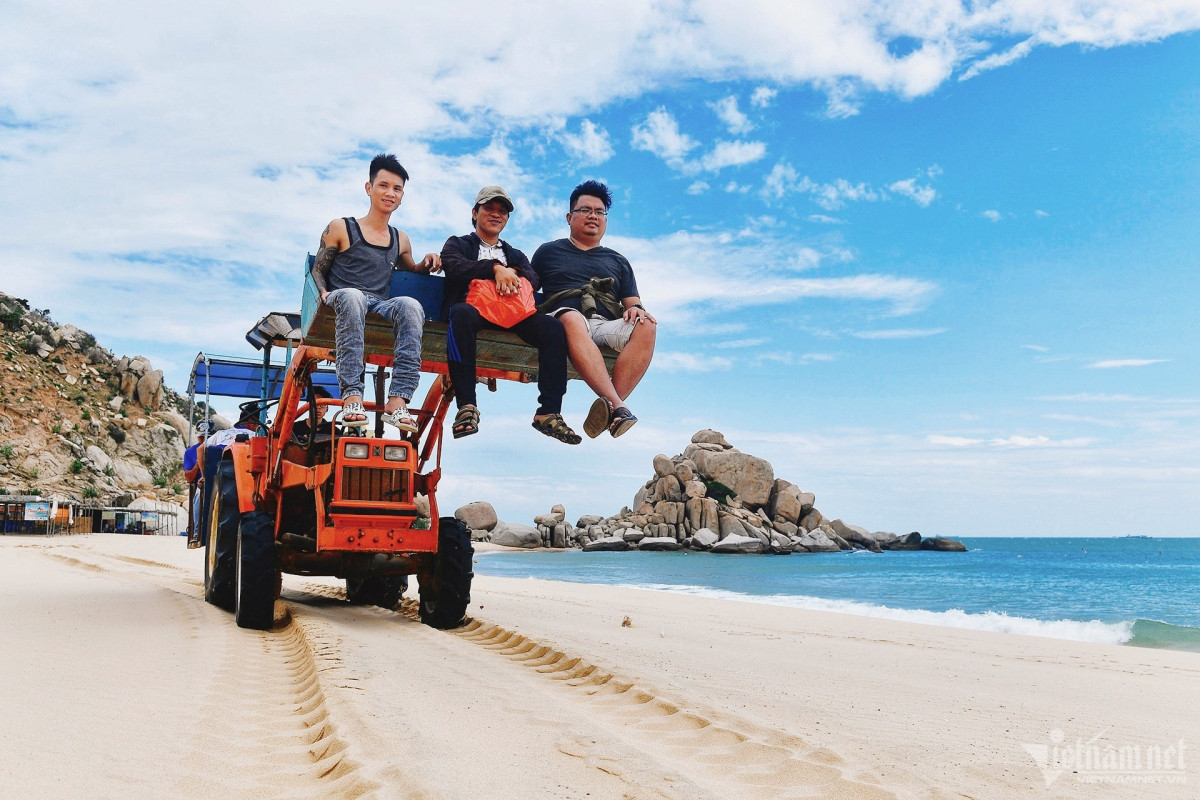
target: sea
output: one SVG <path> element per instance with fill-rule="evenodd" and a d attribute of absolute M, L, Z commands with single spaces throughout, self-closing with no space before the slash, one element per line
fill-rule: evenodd
<path fill-rule="evenodd" d="M 863 551 L 775 556 L 721 555 L 699 552 L 609 552 L 555 551 L 484 552 L 476 555 L 476 574 L 632 587 L 954 627 L 1084 641 L 1200 652 L 1200 538 L 1059 538 L 962 538 L 967 553 L 921 551 L 872 553 Z"/>

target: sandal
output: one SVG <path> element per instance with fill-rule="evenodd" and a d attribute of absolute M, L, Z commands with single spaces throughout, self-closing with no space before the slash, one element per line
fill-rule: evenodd
<path fill-rule="evenodd" d="M 582 438 L 570 428 L 560 414 L 552 414 L 541 419 L 533 419 L 532 426 L 538 431 L 568 444 L 575 445 L 581 442 Z"/>
<path fill-rule="evenodd" d="M 410 415 L 409 411 L 405 405 L 402 405 L 392 412 L 385 412 L 381 414 L 382 421 L 391 425 L 404 432 L 413 433 L 418 433 L 418 425 L 416 420 Z"/>
<path fill-rule="evenodd" d="M 611 423 L 613 409 L 611 403 L 602 397 L 598 397 L 593 403 L 583 423 L 583 429 L 588 438 L 595 438 L 608 428 Z"/>
<path fill-rule="evenodd" d="M 343 404 L 341 420 L 342 425 L 346 427 L 366 427 L 368 423 L 365 406 L 359 401 L 349 401 Z M 351 415 L 356 416 L 358 419 L 349 419 Z"/>
<path fill-rule="evenodd" d="M 616 438 L 622 435 L 630 429 L 637 422 L 637 418 L 627 407 L 623 406 L 613 410 L 610 423 L 608 429 L 612 437 Z"/>
<path fill-rule="evenodd" d="M 452 431 L 453 438 L 457 439 L 477 433 L 479 429 L 479 422 L 480 418 L 479 409 L 474 404 L 467 404 L 460 408 L 453 422 Z"/>

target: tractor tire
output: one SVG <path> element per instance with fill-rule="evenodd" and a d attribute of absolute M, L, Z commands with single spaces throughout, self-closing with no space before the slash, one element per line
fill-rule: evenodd
<path fill-rule="evenodd" d="M 269 514 L 253 510 L 242 515 L 237 536 L 237 576 L 236 585 L 235 620 L 239 627 L 263 630 L 270 630 L 274 620 L 274 606 L 279 573 L 276 563 L 274 518 Z"/>
<path fill-rule="evenodd" d="M 236 556 L 238 528 L 240 517 L 233 461 L 222 460 L 216 471 L 205 523 L 207 527 L 204 580 L 204 600 L 228 611 L 233 611 L 235 604 Z"/>
<path fill-rule="evenodd" d="M 406 575 L 370 577 L 365 579 L 347 579 L 346 596 L 349 603 L 363 605 L 374 605 L 387 609 L 393 609 L 399 602 L 409 582 Z"/>
<path fill-rule="evenodd" d="M 439 521 L 438 551 L 433 561 L 433 571 L 420 575 L 420 592 L 419 615 L 424 624 L 440 629 L 455 628 L 463 623 L 470 600 L 470 588 L 473 577 L 472 565 L 473 551 L 469 530 L 462 522 L 453 517 L 441 517 Z"/>

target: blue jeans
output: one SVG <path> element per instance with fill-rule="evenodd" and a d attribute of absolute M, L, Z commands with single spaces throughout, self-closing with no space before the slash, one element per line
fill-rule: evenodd
<path fill-rule="evenodd" d="M 416 392 L 420 378 L 421 346 L 424 317 L 423 308 L 416 299 L 405 296 L 383 299 L 357 289 L 345 288 L 329 292 L 326 303 L 336 312 L 335 335 L 336 369 L 342 397 L 353 395 L 363 396 L 364 390 L 364 335 L 367 312 L 375 312 L 392 322 L 394 331 L 394 364 L 389 390 L 389 398 L 399 396 L 407 403 Z"/>

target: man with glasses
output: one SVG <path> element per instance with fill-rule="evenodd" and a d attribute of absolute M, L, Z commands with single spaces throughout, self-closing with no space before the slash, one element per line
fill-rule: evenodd
<path fill-rule="evenodd" d="M 613 197 L 605 184 L 589 180 L 577 186 L 571 194 L 567 219 L 571 236 L 543 244 L 534 254 L 531 265 L 540 278 L 545 300 L 539 308 L 561 320 L 566 336 L 569 357 L 577 372 L 598 396 L 584 421 L 584 432 L 593 439 L 606 429 L 614 437 L 620 437 L 638 421 L 624 402 L 643 377 L 652 359 L 656 335 L 656 320 L 642 307 L 631 265 L 622 254 L 601 245 Z M 607 346 L 619 353 L 610 379 L 600 346 Z"/>

